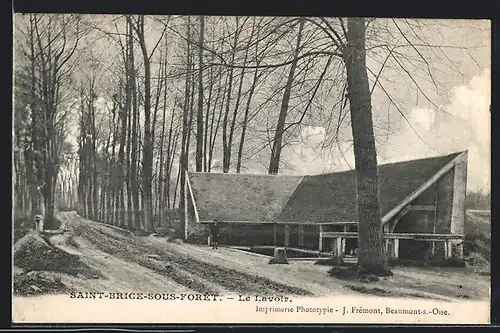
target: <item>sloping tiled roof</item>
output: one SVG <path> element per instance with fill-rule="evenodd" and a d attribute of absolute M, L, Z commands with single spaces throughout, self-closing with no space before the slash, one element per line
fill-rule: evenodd
<path fill-rule="evenodd" d="M 330 221 L 357 221 L 357 206 L 356 193 L 355 170 L 349 171 L 304 177 L 285 207 L 278 220 L 285 221 L 309 221 L 313 222 Z M 460 153 L 456 153 L 451 155 L 387 164 L 379 165 L 380 202 L 382 216 L 383 216 L 421 186 Z"/>
<path fill-rule="evenodd" d="M 189 177 L 199 215 L 200 221 L 212 221 L 215 217 L 224 221 L 299 222 L 357 221 L 357 212 L 355 178 L 354 170 L 327 174 L 310 176 L 256 175 L 205 173 L 190 173 Z M 380 198 L 382 216 L 384 215 L 422 185 L 460 153 L 450 155 L 379 165 Z"/>
<path fill-rule="evenodd" d="M 225 221 L 254 221 L 273 222 L 279 217 L 286 202 L 290 198 L 303 176 L 282 176 L 235 174 L 205 173 L 190 173 L 189 178 L 195 199 L 200 221 L 211 221 L 216 218 Z"/>

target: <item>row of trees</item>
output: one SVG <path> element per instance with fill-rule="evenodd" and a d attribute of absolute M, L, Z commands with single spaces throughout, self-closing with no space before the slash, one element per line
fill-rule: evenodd
<path fill-rule="evenodd" d="M 23 18 L 24 24 L 17 32 L 20 38 L 15 51 L 16 62 L 15 75 L 14 133 L 13 139 L 15 183 L 14 194 L 15 203 L 14 209 L 17 216 L 40 214 L 45 214 L 46 225 L 49 229 L 54 221 L 55 200 L 58 175 L 69 147 L 65 142 L 68 128 L 67 123 L 72 106 L 71 91 L 73 76 L 76 67 L 75 56 L 80 40 L 86 32 L 79 15 L 52 16 L 30 15 Z"/>
<path fill-rule="evenodd" d="M 388 274 L 387 261 L 383 252 L 377 169 L 376 128 L 387 128 L 387 120 L 372 115 L 372 98 L 383 98 L 405 119 L 404 113 L 397 97 L 387 88 L 396 69 L 400 84 L 408 82 L 431 103 L 435 103 L 424 83 L 438 84 L 433 76 L 435 53 L 425 51 L 436 47 L 425 39 L 426 31 L 417 20 L 366 20 L 362 18 L 197 17 L 128 15 L 116 17 L 30 14 L 18 18 L 16 65 L 14 157 L 17 214 L 32 216 L 37 213 L 42 199 L 47 221 L 52 221 L 57 197 L 60 207 L 70 209 L 77 205 L 78 212 L 85 217 L 126 228 L 153 231 L 165 221 L 180 220 L 178 230 L 182 230 L 186 170 L 204 171 L 242 172 L 258 163 L 264 163 L 269 174 L 277 174 L 285 169 L 283 150 L 300 140 L 304 127 L 325 126 L 327 131 L 322 149 L 341 149 L 341 143 L 353 145 L 357 182 L 360 250 L 359 259 L 362 269 L 378 274 Z"/>
<path fill-rule="evenodd" d="M 156 225 L 167 219 L 182 219 L 184 189 L 186 170 L 204 171 L 241 172 L 245 167 L 246 157 L 267 147 L 272 151 L 268 169 L 271 174 L 278 174 L 281 149 L 293 139 L 307 112 L 312 106 L 326 76 L 327 67 L 322 68 L 319 77 L 312 60 L 298 65 L 298 52 L 308 44 L 300 42 L 304 35 L 310 38 L 314 31 L 304 32 L 305 20 L 293 20 L 289 23 L 261 18 L 234 18 L 219 22 L 201 17 L 151 19 L 143 16 L 128 16 L 117 19 L 112 29 L 96 28 L 102 36 L 119 50 L 119 59 L 110 64 L 114 72 L 102 79 L 103 65 L 98 65 L 81 80 L 79 139 L 79 210 L 84 216 L 131 228 L 153 231 Z M 272 56 L 266 52 L 276 44 L 278 38 L 268 39 L 275 29 L 281 29 L 283 34 L 293 34 L 288 42 L 296 40 L 293 49 L 295 60 L 289 69 L 275 70 L 258 65 L 266 59 L 286 59 L 286 45 L 282 39 L 282 55 Z M 148 37 L 144 30 L 150 27 L 157 29 L 155 38 Z M 272 120 L 267 129 L 257 122 Z M 263 79 L 273 79 L 278 85 L 273 87 Z M 292 89 L 300 84 L 300 94 L 292 94 Z M 103 80 L 110 80 L 115 84 L 102 87 Z M 330 91 L 337 77 L 331 74 Z M 299 112 L 298 106 L 307 102 L 305 109 Z M 256 94 L 272 93 L 264 99 Z M 280 105 L 279 113 L 273 112 L 273 108 Z M 110 124 L 100 130 L 103 121 Z M 99 80 L 102 84 L 99 93 L 97 88 Z M 258 142 L 265 134 L 266 142 Z M 273 24 L 266 28 L 266 20 Z M 221 24 L 223 28 L 221 32 L 216 31 Z M 99 96 L 103 102 L 97 107 Z M 283 73 L 287 74 L 285 84 L 283 78 Z"/>

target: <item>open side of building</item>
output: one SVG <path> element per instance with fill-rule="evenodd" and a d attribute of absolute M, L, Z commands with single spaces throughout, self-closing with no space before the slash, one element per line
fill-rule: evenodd
<path fill-rule="evenodd" d="M 354 170 L 319 175 L 301 176 L 232 174 L 189 172 L 186 177 L 185 206 L 186 225 L 185 236 L 204 234 L 208 236 L 205 226 L 217 218 L 221 223 L 221 244 L 240 246 L 283 246 L 318 253 L 330 253 L 336 256 L 355 254 L 357 246 L 357 206 Z M 467 172 L 467 151 L 443 156 L 379 165 L 380 199 L 385 247 L 390 258 L 416 259 L 426 253 L 440 258 L 463 257 L 463 249 Z"/>

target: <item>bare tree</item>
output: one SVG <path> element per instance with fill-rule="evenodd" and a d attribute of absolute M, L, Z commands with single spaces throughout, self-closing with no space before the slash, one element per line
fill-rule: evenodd
<path fill-rule="evenodd" d="M 30 92 L 31 142 L 33 149 L 28 152 L 28 165 L 34 162 L 33 166 L 35 170 L 33 178 L 30 170 L 28 175 L 31 186 L 39 188 L 43 196 L 45 215 L 45 226 L 49 229 L 54 227 L 54 217 L 56 184 L 60 168 L 63 143 L 67 134 L 66 122 L 69 85 L 74 67 L 74 54 L 84 33 L 79 15 L 50 15 L 30 14 L 27 21 L 19 20 L 26 25 L 20 29 L 24 32 L 25 53 L 30 64 L 27 68 L 29 80 L 27 88 Z M 31 203 L 36 206 L 36 200 Z"/>
<path fill-rule="evenodd" d="M 343 57 L 347 71 L 347 92 L 350 103 L 351 123 L 355 161 L 357 201 L 359 225 L 358 229 L 359 239 L 359 264 L 361 273 L 370 273 L 378 275 L 389 275 L 390 271 L 387 264 L 386 254 L 383 248 L 382 229 L 377 158 L 372 118 L 371 97 L 368 76 L 366 68 L 366 58 L 365 35 L 366 23 L 364 18 L 349 18 L 347 24 L 347 46 L 344 51 Z"/>
<path fill-rule="evenodd" d="M 197 115 L 196 154 L 196 171 L 202 171 L 203 167 L 203 157 L 205 153 L 204 149 L 204 140 L 203 131 L 204 127 L 203 122 L 204 117 L 203 110 L 204 98 L 203 85 L 203 58 L 204 30 L 204 19 L 203 15 L 199 15 L 199 51 L 198 64 L 199 68 L 198 83 L 198 106 Z"/>
<path fill-rule="evenodd" d="M 278 121 L 275 132 L 269 166 L 268 173 L 271 174 L 277 174 L 278 172 L 281 153 L 283 146 L 282 142 L 286 119 L 287 115 L 293 80 L 298 61 L 298 57 L 300 50 L 301 40 L 305 22 L 302 17 L 299 21 L 299 28 L 292 62 L 290 68 L 287 81 L 284 92 Z"/>
<path fill-rule="evenodd" d="M 182 129 L 181 152 L 179 169 L 180 187 L 180 192 L 179 211 L 182 218 L 179 233 L 181 233 L 182 237 L 186 237 L 185 231 L 186 229 L 186 222 L 187 217 L 184 212 L 186 203 L 184 202 L 186 187 L 186 173 L 188 169 L 189 144 L 190 124 L 190 110 L 191 108 L 190 103 L 192 94 L 191 93 L 191 88 L 192 82 L 190 72 L 192 66 L 191 63 L 191 47 L 190 43 L 191 35 L 191 22 L 189 16 L 186 23 L 187 27 L 186 60 L 186 64 L 187 72 L 185 76 L 185 89 L 182 119 Z"/>
<path fill-rule="evenodd" d="M 238 152 L 237 161 L 236 172 L 240 173 L 242 165 L 243 153 L 246 133 L 249 120 L 250 110 L 251 106 L 252 98 L 255 92 L 259 78 L 263 73 L 259 74 L 259 68 L 255 68 L 253 77 L 251 85 L 249 90 L 245 108 L 244 117 L 241 124 L 241 132 Z M 253 37 L 254 33 L 258 34 L 257 35 L 257 40 L 259 39 L 260 26 L 258 26 L 256 22 L 256 18 L 254 16 L 251 35 Z M 259 43 L 257 42 L 255 44 L 255 61 L 258 66 L 259 64 L 258 53 Z M 253 42 L 251 37 L 249 40 L 249 45 Z"/>
<path fill-rule="evenodd" d="M 127 77 L 130 82 L 130 94 L 132 99 L 131 104 L 131 115 L 129 120 L 131 129 L 129 133 L 130 147 L 129 153 L 130 163 L 129 171 L 127 179 L 130 190 L 130 202 L 128 205 L 129 219 L 133 229 L 141 229 L 141 223 L 140 216 L 136 213 L 140 211 L 139 198 L 138 175 L 138 141 L 139 131 L 138 127 L 139 119 L 139 112 L 137 91 L 136 72 L 134 52 L 133 31 L 133 22 L 131 16 L 126 17 L 128 23 L 127 40 L 128 61 L 129 69 Z"/>
<path fill-rule="evenodd" d="M 151 58 L 148 52 L 145 39 L 144 24 L 144 15 L 140 15 L 132 25 L 132 26 L 139 41 L 140 48 L 142 53 L 145 77 L 144 78 L 144 131 L 143 154 L 142 169 L 143 167 L 143 182 L 142 184 L 144 222 L 147 230 L 154 230 L 153 217 L 152 181 L 153 163 L 153 140 L 151 124 L 151 65 L 150 60 Z"/>

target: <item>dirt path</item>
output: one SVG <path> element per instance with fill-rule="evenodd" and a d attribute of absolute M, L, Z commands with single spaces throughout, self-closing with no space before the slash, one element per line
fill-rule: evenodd
<path fill-rule="evenodd" d="M 268 265 L 268 258 L 225 248 L 213 250 L 209 247 L 169 242 L 164 238 L 151 236 L 145 237 L 135 236 L 128 231 L 108 225 L 87 220 L 72 212 L 60 213 L 60 218 L 64 221 L 66 233 L 52 236 L 50 240 L 52 244 L 70 253 L 78 255 L 91 267 L 103 273 L 104 279 L 87 279 L 77 276 L 58 274 L 63 282 L 74 289 L 89 291 L 133 292 L 194 292 L 216 294 L 258 294 L 308 296 L 357 295 L 399 297 L 424 298 L 447 300 L 472 299 L 489 299 L 490 276 L 481 276 L 468 269 L 448 268 L 393 268 L 394 276 L 377 282 L 367 283 L 343 281 L 330 277 L 327 272 L 331 267 L 316 265 L 311 262 L 292 261 L 289 265 Z"/>
<path fill-rule="evenodd" d="M 57 274 L 62 282 L 72 287 L 72 289 L 93 292 L 100 292 L 104 290 L 111 292 L 169 292 L 178 293 L 192 291 L 187 287 L 166 278 L 162 275 L 141 265 L 127 260 L 123 260 L 116 256 L 99 250 L 98 248 L 94 247 L 93 242 L 79 237 L 74 237 L 70 229 L 67 233 L 51 237 L 52 244 L 70 253 L 78 255 L 91 267 L 101 272 L 105 278 L 91 280 L 63 274 Z M 67 220 L 73 226 L 73 216 L 69 216 Z"/>
<path fill-rule="evenodd" d="M 87 250 L 93 253 L 104 253 L 109 256 L 115 257 L 123 261 L 131 262 L 144 268 L 148 269 L 196 292 L 225 294 L 234 292 L 247 293 L 265 293 L 299 295 L 305 296 L 312 295 L 310 291 L 274 281 L 269 278 L 243 272 L 218 265 L 212 262 L 201 260 L 180 249 L 174 247 L 160 246 L 160 238 L 156 241 L 152 241 L 152 237 L 135 237 L 101 223 L 96 223 L 82 218 L 73 213 L 62 213 L 61 218 L 65 220 L 69 234 L 74 235 L 72 239 L 77 242 L 82 243 Z M 165 239 L 161 239 L 165 243 Z"/>
<path fill-rule="evenodd" d="M 229 270 L 235 270 L 249 274 L 258 274 L 274 281 L 283 283 L 296 288 L 305 288 L 313 294 L 317 296 L 334 295 L 344 295 L 354 292 L 335 279 L 328 278 L 327 273 L 329 267 L 323 266 L 314 266 L 313 262 L 303 263 L 295 262 L 291 261 L 289 265 L 268 265 L 269 258 L 257 256 L 231 250 L 232 249 L 222 247 L 217 250 L 213 250 L 206 246 L 200 246 L 188 244 L 183 244 L 167 243 L 161 239 L 150 237 L 150 241 L 167 250 L 178 253 L 183 252 L 196 259 L 205 262 L 219 265 Z"/>

